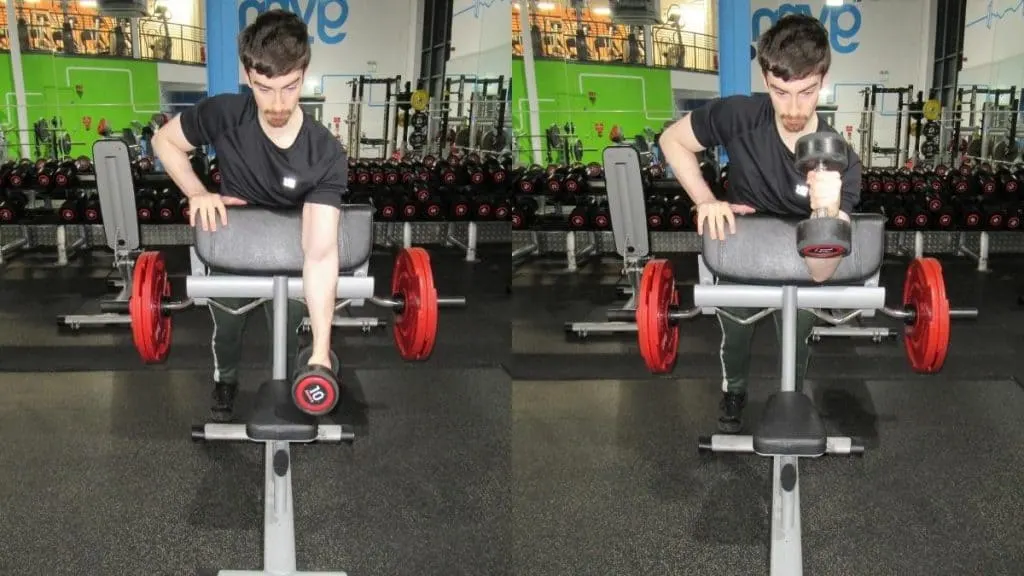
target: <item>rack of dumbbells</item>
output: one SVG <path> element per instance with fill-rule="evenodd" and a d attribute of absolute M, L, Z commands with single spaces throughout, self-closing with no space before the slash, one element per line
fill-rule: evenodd
<path fill-rule="evenodd" d="M 557 165 L 520 167 L 513 170 L 511 179 L 515 197 L 512 209 L 512 227 L 514 235 L 513 263 L 519 264 L 532 254 L 560 251 L 564 247 L 568 270 L 575 270 L 585 258 L 614 251 L 610 217 L 603 166 L 597 162 L 588 164 L 576 163 L 567 166 Z M 645 198 L 647 228 L 653 232 L 673 232 L 696 231 L 691 215 L 692 203 L 676 180 L 665 177 L 661 165 L 654 164 L 641 167 L 641 180 Z M 710 159 L 701 163 L 702 174 L 716 195 L 721 196 L 728 181 L 721 178 L 717 164 Z M 661 236 L 674 242 L 684 241 L 684 246 L 662 251 L 699 251 L 696 236 Z M 581 237 L 583 248 L 577 247 Z"/>
<path fill-rule="evenodd" d="M 89 223 L 89 218 L 98 218 L 98 201 L 93 191 L 92 162 L 86 155 L 74 159 L 67 158 L 60 161 L 44 158 L 35 161 L 25 158 L 5 162 L 0 168 L 0 264 L 10 257 L 24 250 L 41 247 L 56 247 L 55 265 L 63 266 L 81 249 L 90 243 L 90 230 L 82 224 Z"/>
<path fill-rule="evenodd" d="M 350 160 L 348 172 L 352 203 L 371 203 L 375 208 L 375 220 L 377 237 L 390 246 L 392 238 L 401 237 L 402 248 L 415 244 L 442 242 L 465 250 L 467 261 L 475 261 L 477 243 L 483 241 L 508 242 L 508 223 L 511 213 L 508 172 L 513 162 L 511 155 L 469 153 L 464 156 L 452 153 L 442 161 L 429 154 L 418 160 L 396 160 L 380 161 Z M 452 227 L 458 224 L 467 224 L 467 241 L 463 242 L 455 238 Z"/>
<path fill-rule="evenodd" d="M 1019 234 L 1024 203 L 1024 163 L 962 162 L 955 170 L 942 164 L 931 168 L 867 168 L 862 175 L 862 201 L 857 211 L 883 213 L 887 219 L 887 252 L 892 255 L 959 254 L 978 260 L 980 269 L 986 269 L 989 252 L 1024 253 L 1024 234 Z M 517 260 L 534 253 L 567 253 L 567 269 L 576 269 L 580 255 L 615 253 L 600 164 L 513 168 L 510 176 L 515 196 L 512 209 L 513 247 Z M 691 203 L 676 180 L 663 177 L 661 166 L 653 165 L 642 168 L 652 252 L 700 252 L 700 245 L 690 213 Z M 725 191 L 728 187 L 728 166 L 720 170 L 711 162 L 703 163 L 703 172 L 713 190 Z M 576 251 L 576 236 L 585 236 L 588 248 Z"/>

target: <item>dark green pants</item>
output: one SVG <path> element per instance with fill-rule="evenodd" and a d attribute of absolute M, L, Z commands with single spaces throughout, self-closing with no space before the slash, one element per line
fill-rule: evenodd
<path fill-rule="evenodd" d="M 752 339 L 758 323 L 743 325 L 718 312 L 722 333 L 722 340 L 720 352 L 723 374 L 722 392 L 745 393 L 748 385 Z M 799 309 L 797 313 L 796 374 L 796 389 L 801 391 L 809 360 L 810 353 L 808 341 L 815 323 L 815 317 L 811 312 Z M 759 311 L 755 309 L 737 308 L 723 308 L 726 312 L 738 318 L 747 319 Z M 781 336 L 782 328 L 781 311 L 776 311 L 771 316 L 775 325 L 777 340 L 780 344 L 779 368 L 781 376 Z"/>
<path fill-rule="evenodd" d="M 209 308 L 211 312 L 213 324 L 212 344 L 214 369 L 213 377 L 216 382 L 238 383 L 238 372 L 242 354 L 244 333 L 248 315 L 262 309 L 267 322 L 268 332 L 272 338 L 273 316 L 272 302 L 268 301 L 241 315 L 236 315 L 211 304 Z M 298 347 L 298 330 L 306 313 L 305 303 L 289 300 L 288 311 L 287 344 L 287 376 L 293 374 Z M 215 301 L 230 309 L 236 310 L 254 301 L 250 299 L 238 298 L 219 298 Z M 272 339 L 266 355 L 272 360 Z"/>

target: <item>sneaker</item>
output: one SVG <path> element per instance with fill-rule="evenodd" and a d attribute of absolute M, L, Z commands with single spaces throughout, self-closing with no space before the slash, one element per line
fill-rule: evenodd
<path fill-rule="evenodd" d="M 741 416 L 746 403 L 746 394 L 740 393 L 725 392 L 720 403 L 720 409 L 721 413 L 719 418 L 718 427 L 721 432 L 729 434 L 736 434 L 742 429 L 742 421 Z"/>
<path fill-rule="evenodd" d="M 237 394 L 238 384 L 236 383 L 215 382 L 214 389 L 212 394 L 213 402 L 211 409 L 211 417 L 216 422 L 229 422 L 232 418 L 235 398 Z"/>

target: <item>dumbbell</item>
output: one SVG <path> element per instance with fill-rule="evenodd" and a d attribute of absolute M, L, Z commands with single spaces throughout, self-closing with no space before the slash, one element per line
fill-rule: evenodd
<path fill-rule="evenodd" d="M 331 366 L 327 367 L 308 364 L 312 354 L 312 347 L 306 347 L 299 351 L 296 358 L 296 368 L 292 384 L 292 399 L 298 409 L 306 413 L 315 416 L 322 416 L 331 412 L 337 404 L 340 396 L 340 389 L 337 377 L 339 372 L 340 363 L 332 349 L 329 354 Z"/>
<path fill-rule="evenodd" d="M 818 209 L 807 219 L 800 222 L 797 227 L 797 245 L 799 253 L 804 257 L 817 258 L 843 257 L 850 253 L 852 232 L 851 223 L 828 213 L 828 209 Z M 801 137 L 796 144 L 796 162 L 801 174 L 806 174 L 811 171 L 826 171 L 839 172 L 846 168 L 848 161 L 846 143 L 838 133 L 813 133 Z"/>

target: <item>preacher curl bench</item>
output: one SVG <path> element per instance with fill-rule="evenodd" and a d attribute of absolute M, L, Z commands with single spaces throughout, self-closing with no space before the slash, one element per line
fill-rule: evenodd
<path fill-rule="evenodd" d="M 301 213 L 297 211 L 274 211 L 251 207 L 230 208 L 227 226 L 212 232 L 195 229 L 195 253 L 202 264 L 219 272 L 215 275 L 190 274 L 186 280 L 188 301 L 172 302 L 164 260 L 158 252 L 144 252 L 136 264 L 132 296 L 127 304 L 113 303 L 108 308 L 129 309 L 134 341 L 144 361 L 157 363 L 167 358 L 171 337 L 171 313 L 189 308 L 196 299 L 208 299 L 212 306 L 217 298 L 252 298 L 255 302 L 231 313 L 241 314 L 268 300 L 272 301 L 272 377 L 260 385 L 253 412 L 244 424 L 209 423 L 193 427 L 192 440 L 260 442 L 265 444 L 264 567 L 262 571 L 221 570 L 218 576 L 344 576 L 345 572 L 297 572 L 296 559 L 290 449 L 291 443 L 330 443 L 351 442 L 355 435 L 338 425 L 319 424 L 316 417 L 299 410 L 287 369 L 287 301 L 304 297 L 302 274 L 304 255 L 301 245 Z M 374 297 L 374 278 L 367 273 L 373 242 L 373 209 L 368 205 L 344 205 L 340 217 L 338 300 L 359 306 L 367 300 L 379 306 L 394 309 L 398 315 L 393 329 L 402 357 L 411 360 L 429 357 L 437 331 L 437 306 L 462 306 L 463 298 L 437 298 L 427 253 L 419 248 L 404 249 L 397 257 L 390 298 Z"/>
<path fill-rule="evenodd" d="M 800 576 L 803 572 L 799 491 L 798 459 L 802 457 L 863 454 L 865 445 L 853 438 L 827 436 L 825 426 L 809 397 L 796 389 L 797 309 L 811 309 L 819 318 L 827 315 L 821 310 L 874 310 L 907 323 L 906 344 L 912 366 L 919 372 L 937 372 L 943 364 L 948 344 L 950 318 L 977 318 L 977 309 L 950 310 L 938 261 L 926 257 L 912 262 L 905 283 L 902 309 L 886 308 L 886 288 L 876 285 L 884 255 L 884 216 L 871 214 L 852 215 L 852 249 L 827 283 L 813 283 L 795 244 L 797 221 L 760 215 L 737 216 L 736 233 L 719 242 L 704 234 L 699 283 L 693 287 L 694 308 L 681 311 L 672 267 L 667 260 L 650 260 L 645 267 L 635 311 L 609 311 L 610 319 L 636 321 L 641 352 L 652 371 L 665 372 L 674 367 L 679 339 L 679 321 L 702 314 L 713 314 L 721 308 L 746 308 L 763 309 L 748 319 L 734 318 L 739 322 L 751 324 L 776 311 L 781 311 L 781 390 L 770 397 L 753 435 L 715 435 L 698 439 L 701 452 L 753 453 L 773 459 L 773 482 L 770 575 Z M 849 318 L 825 318 L 837 324 Z"/>

